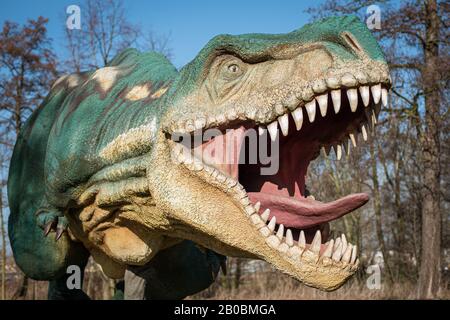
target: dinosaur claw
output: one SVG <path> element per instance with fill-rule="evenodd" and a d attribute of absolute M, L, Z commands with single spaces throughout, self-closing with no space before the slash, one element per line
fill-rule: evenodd
<path fill-rule="evenodd" d="M 60 237 L 61 237 L 65 230 L 64 228 L 57 228 L 56 233 L 56 240 L 54 241 L 58 241 Z"/>
<path fill-rule="evenodd" d="M 54 221 L 51 221 L 47 223 L 44 228 L 44 237 L 46 237 L 50 232 L 54 224 Z"/>

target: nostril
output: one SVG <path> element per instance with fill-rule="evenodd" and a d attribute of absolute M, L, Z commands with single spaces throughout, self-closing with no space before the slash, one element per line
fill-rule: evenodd
<path fill-rule="evenodd" d="M 343 32 L 342 35 L 345 40 L 354 51 L 355 49 L 355 52 L 361 52 L 363 51 L 357 40 L 353 37 L 353 35 L 347 32 Z"/>

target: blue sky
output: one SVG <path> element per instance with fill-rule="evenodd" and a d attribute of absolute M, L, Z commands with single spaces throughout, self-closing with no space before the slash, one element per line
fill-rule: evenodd
<path fill-rule="evenodd" d="M 309 21 L 309 15 L 303 11 L 311 6 L 319 5 L 324 0 L 312 1 L 287 0 L 283 1 L 246 1 L 242 0 L 212 1 L 187 1 L 175 0 L 169 1 L 130 0 L 124 1 L 130 22 L 141 26 L 143 30 L 153 29 L 160 34 L 170 34 L 171 41 L 170 45 L 173 50 L 173 61 L 176 67 L 180 67 L 190 61 L 209 39 L 218 34 L 224 33 L 237 34 L 253 32 L 272 33 L 282 33 L 291 31 L 303 25 Z M 0 0 L 0 24 L 7 20 L 23 23 L 29 18 L 35 18 L 41 15 L 50 19 L 48 26 L 49 35 L 53 40 L 53 45 L 59 56 L 64 56 L 64 39 L 65 11 L 67 6 L 73 4 L 81 4 L 83 1 L 67 0 L 15 0 L 11 1 Z"/>

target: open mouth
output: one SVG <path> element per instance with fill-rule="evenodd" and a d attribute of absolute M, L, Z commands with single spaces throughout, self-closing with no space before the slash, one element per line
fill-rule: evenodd
<path fill-rule="evenodd" d="M 378 83 L 371 85 L 363 85 L 350 88 L 332 89 L 315 96 L 310 102 L 301 102 L 294 108 L 287 110 L 276 119 L 262 123 L 247 119 L 236 119 L 214 127 L 219 133 L 208 139 L 193 143 L 188 150 L 193 157 L 188 162 L 186 156 L 181 161 L 185 163 L 195 163 L 215 175 L 223 176 L 222 181 L 230 185 L 237 184 L 243 188 L 252 209 L 245 209 L 250 217 L 270 246 L 280 251 L 293 255 L 297 250 L 290 250 L 295 247 L 300 248 L 300 254 L 307 249 L 322 256 L 351 265 L 358 265 L 356 247 L 347 242 L 345 235 L 329 240 L 330 231 L 329 222 L 339 218 L 359 208 L 369 200 L 368 195 L 363 193 L 349 195 L 327 203 L 316 200 L 306 186 L 307 169 L 311 161 L 317 158 L 321 149 L 328 155 L 333 148 L 338 161 L 357 145 L 358 137 L 367 140 L 376 123 L 381 106 L 387 104 L 387 84 Z M 251 154 L 262 154 L 262 150 L 271 155 L 269 164 Z M 264 174 L 264 169 L 269 167 L 277 161 L 277 170 L 270 174 Z M 195 140 L 198 130 L 192 133 L 189 140 Z M 245 207 L 245 201 L 241 204 Z"/>

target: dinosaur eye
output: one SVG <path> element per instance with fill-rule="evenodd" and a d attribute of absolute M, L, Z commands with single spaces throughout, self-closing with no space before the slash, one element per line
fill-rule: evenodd
<path fill-rule="evenodd" d="M 228 70 L 232 73 L 238 73 L 240 70 L 239 66 L 236 64 L 232 64 L 228 66 Z"/>
<path fill-rule="evenodd" d="M 221 80 L 228 82 L 232 82 L 241 78 L 241 76 L 245 73 L 247 68 L 246 64 L 236 57 L 227 55 L 219 58 L 218 63 L 219 70 L 218 75 Z"/>

